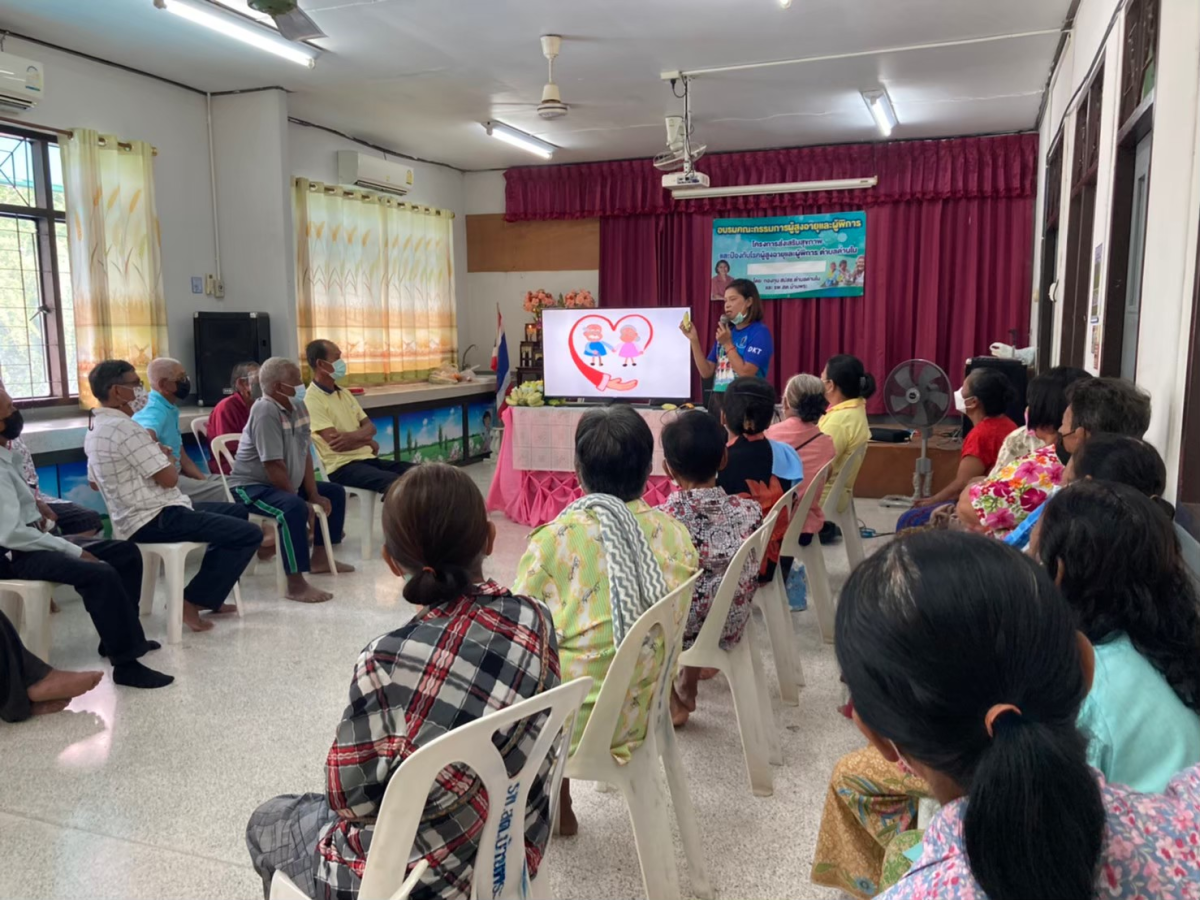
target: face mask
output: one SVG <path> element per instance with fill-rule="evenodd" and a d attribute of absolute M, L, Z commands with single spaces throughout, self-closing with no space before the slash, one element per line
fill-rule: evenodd
<path fill-rule="evenodd" d="M 347 375 L 347 365 L 344 359 L 339 359 L 332 363 L 332 370 L 331 374 L 334 380 L 341 380 Z"/>
<path fill-rule="evenodd" d="M 303 383 L 291 387 L 295 392 L 292 399 L 296 401 L 303 402 L 306 396 L 306 387 Z"/>
<path fill-rule="evenodd" d="M 132 410 L 136 412 L 143 408 L 148 401 L 148 395 L 144 387 L 140 384 L 132 387 L 133 397 L 129 404 Z M 129 385 L 123 385 L 123 387 L 129 388 Z"/>
<path fill-rule="evenodd" d="M 191 383 L 189 377 L 185 376 L 176 382 L 175 391 L 175 402 L 181 404 L 187 399 L 191 392 Z"/>
<path fill-rule="evenodd" d="M 954 402 L 956 410 L 960 413 L 967 413 L 966 399 L 963 395 L 961 389 L 957 389 L 954 393 Z"/>
<path fill-rule="evenodd" d="M 1065 467 L 1069 461 L 1072 455 L 1065 447 L 1063 436 L 1060 433 L 1055 442 L 1056 454 L 1061 464 Z"/>
<path fill-rule="evenodd" d="M 261 398 L 263 395 L 261 384 L 256 380 L 249 383 L 249 392 L 252 400 L 255 401 Z"/>
<path fill-rule="evenodd" d="M 14 409 L 12 413 L 4 420 L 4 429 L 2 436 L 7 440 L 14 440 L 18 438 L 22 432 L 24 423 L 23 418 L 22 411 L 18 409 Z"/>
<path fill-rule="evenodd" d="M 746 313 L 742 312 L 732 319 L 733 325 L 740 325 L 745 321 L 746 317 Z"/>

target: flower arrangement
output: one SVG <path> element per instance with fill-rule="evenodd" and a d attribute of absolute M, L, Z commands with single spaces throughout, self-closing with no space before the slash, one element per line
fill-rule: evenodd
<path fill-rule="evenodd" d="M 591 292 L 585 289 L 571 291 L 557 296 L 540 288 L 539 290 L 527 292 L 523 304 L 524 311 L 540 316 L 543 310 L 547 308 L 585 309 L 596 308 L 597 302 Z"/>

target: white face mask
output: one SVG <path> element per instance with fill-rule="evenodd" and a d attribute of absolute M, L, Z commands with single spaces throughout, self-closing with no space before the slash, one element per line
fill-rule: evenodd
<path fill-rule="evenodd" d="M 964 398 L 961 389 L 957 389 L 954 393 L 954 401 L 956 410 L 960 413 L 966 414 L 967 410 L 967 400 L 972 398 Z"/>

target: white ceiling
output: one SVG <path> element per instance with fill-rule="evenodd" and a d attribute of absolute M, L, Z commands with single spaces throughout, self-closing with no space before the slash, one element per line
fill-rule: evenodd
<path fill-rule="evenodd" d="M 785 11 L 773 0 L 303 0 L 300 4 L 330 37 L 318 43 L 327 50 L 311 71 L 248 47 L 154 8 L 152 0 L 0 0 L 0 27 L 214 92 L 274 85 L 289 89 L 288 113 L 402 152 L 473 170 L 536 162 L 536 158 L 486 137 L 480 123 L 494 117 L 562 147 L 554 163 L 649 156 L 664 148 L 663 115 L 683 111 L 658 74 L 670 70 L 855 52 L 1061 28 L 1071 0 L 797 0 Z M 875 140 L 879 136 L 858 91 L 886 86 L 901 121 L 894 138 L 923 138 L 1032 129 L 1058 38 L 1050 34 L 955 47 L 896 52 L 697 78 L 692 84 L 697 139 L 716 151 Z M 545 123 L 534 110 L 547 74 L 538 39 L 545 32 L 565 36 L 555 75 L 571 113 L 563 119 Z"/>

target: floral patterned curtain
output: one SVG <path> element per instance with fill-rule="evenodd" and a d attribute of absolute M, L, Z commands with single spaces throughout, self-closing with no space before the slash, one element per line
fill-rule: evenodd
<path fill-rule="evenodd" d="M 161 264 L 160 233 L 154 198 L 153 147 L 142 141 L 126 142 L 88 129 L 75 129 L 71 138 L 60 145 L 64 177 L 69 252 L 76 333 L 80 403 L 85 407 L 97 405 L 87 382 L 87 374 L 101 360 L 113 358 L 129 360 L 143 377 L 151 358 L 168 353 L 167 319 Z"/>
<path fill-rule="evenodd" d="M 295 179 L 293 199 L 297 247 L 296 265 L 299 343 L 302 349 L 311 339 L 329 339 L 338 344 L 348 365 L 348 384 L 368 384 L 425 380 L 431 371 L 444 363 L 456 363 L 456 314 L 451 213 L 414 206 L 398 200 Z"/>

